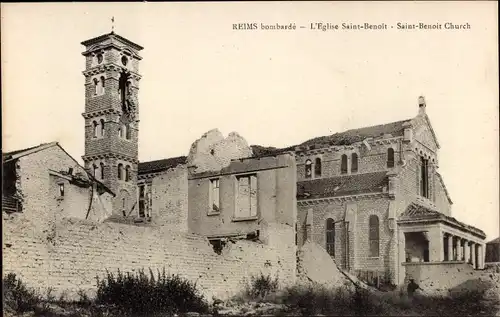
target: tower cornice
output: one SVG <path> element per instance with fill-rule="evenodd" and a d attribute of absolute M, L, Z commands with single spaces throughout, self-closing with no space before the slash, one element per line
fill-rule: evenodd
<path fill-rule="evenodd" d="M 82 156 L 82 160 L 85 162 L 98 160 L 112 158 L 120 160 L 126 161 L 137 164 L 139 163 L 138 159 L 131 157 L 130 156 L 118 153 L 103 153 L 99 154 L 91 155 L 86 155 Z"/>
<path fill-rule="evenodd" d="M 99 74 L 105 71 L 121 71 L 124 67 L 119 65 L 115 63 L 107 63 L 109 64 L 99 65 L 95 66 L 86 70 L 82 71 L 82 74 L 87 77 L 87 76 L 91 76 Z M 143 77 L 141 75 L 137 73 L 132 70 L 128 70 L 133 79 L 134 79 L 138 81 Z"/>
<path fill-rule="evenodd" d="M 95 44 L 110 45 L 116 45 L 113 41 L 114 40 L 120 42 L 129 46 L 135 50 L 140 51 L 145 48 L 117 34 L 113 32 L 105 34 L 90 39 L 82 42 L 80 43 L 88 48 L 93 48 Z M 111 40 L 113 42 L 107 43 L 102 43 L 108 40 L 108 41 Z M 91 50 L 87 49 L 87 52 Z"/>

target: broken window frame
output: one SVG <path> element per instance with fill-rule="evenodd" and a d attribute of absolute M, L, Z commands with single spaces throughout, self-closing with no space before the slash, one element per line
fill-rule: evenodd
<path fill-rule="evenodd" d="M 212 178 L 214 179 L 209 179 L 209 204 L 208 215 L 216 215 L 220 214 L 220 210 L 221 206 L 220 202 L 220 179 L 218 178 Z"/>
<path fill-rule="evenodd" d="M 235 208 L 234 212 L 233 221 L 255 220 L 258 219 L 258 175 L 254 173 L 250 174 L 243 174 L 235 176 L 236 181 L 235 184 Z M 248 214 L 242 213 L 244 212 L 239 212 L 240 208 L 239 204 L 242 196 L 240 188 L 240 180 L 244 179 L 248 179 L 248 193 L 249 191 L 248 200 Z M 256 201 L 252 202 L 252 193 L 254 191 L 254 195 Z M 252 184 L 254 184 L 254 190 Z M 254 206 L 254 208 L 251 207 Z"/>

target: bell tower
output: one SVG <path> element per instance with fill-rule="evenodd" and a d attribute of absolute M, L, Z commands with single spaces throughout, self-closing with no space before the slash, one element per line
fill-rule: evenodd
<path fill-rule="evenodd" d="M 141 77 L 139 73 L 140 51 L 144 48 L 115 33 L 111 32 L 82 42 L 86 50 L 82 54 L 85 58 L 85 69 L 83 73 L 85 80 L 85 112 L 82 114 L 85 120 L 85 153 L 82 158 L 87 169 L 116 194 L 113 204 L 113 213 L 128 216 L 136 207 L 138 157 L 139 105 L 138 101 L 139 81 Z"/>

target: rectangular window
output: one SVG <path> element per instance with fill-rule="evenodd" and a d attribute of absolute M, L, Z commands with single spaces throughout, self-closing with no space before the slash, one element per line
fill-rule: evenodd
<path fill-rule="evenodd" d="M 420 195 L 426 198 L 429 198 L 429 175 L 428 160 L 421 157 L 420 172 Z"/>
<path fill-rule="evenodd" d="M 216 214 L 220 213 L 220 192 L 219 179 L 213 179 L 211 180 L 210 181 L 210 188 L 209 197 L 210 195 L 209 204 L 209 214 Z"/>
<path fill-rule="evenodd" d="M 143 184 L 139 186 L 139 217 L 145 217 L 145 184 L 144 186 Z"/>
<path fill-rule="evenodd" d="M 251 218 L 257 216 L 257 176 L 255 175 L 237 176 L 237 184 L 236 203 L 235 218 Z"/>

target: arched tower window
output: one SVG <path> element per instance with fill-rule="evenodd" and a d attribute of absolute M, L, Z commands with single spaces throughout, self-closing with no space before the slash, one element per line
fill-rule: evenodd
<path fill-rule="evenodd" d="M 123 178 L 123 164 L 119 163 L 118 166 L 118 172 L 117 170 L 118 174 L 117 175 L 119 180 L 122 180 Z"/>
<path fill-rule="evenodd" d="M 100 87 L 99 80 L 96 78 L 93 79 L 94 87 L 94 95 L 98 95 L 99 93 L 99 85 Z"/>
<path fill-rule="evenodd" d="M 358 157 L 357 153 L 352 153 L 351 160 L 351 173 L 356 173 L 358 170 Z"/>
<path fill-rule="evenodd" d="M 104 119 L 101 119 L 100 122 L 100 135 L 103 136 L 104 136 L 105 132 L 105 123 Z"/>
<path fill-rule="evenodd" d="M 125 136 L 127 140 L 130 140 L 131 138 L 131 132 L 130 125 L 128 122 L 125 126 Z"/>
<path fill-rule="evenodd" d="M 326 249 L 328 254 L 333 257 L 335 256 L 335 224 L 333 219 L 329 217 L 326 221 Z"/>
<path fill-rule="evenodd" d="M 341 174 L 346 174 L 348 170 L 348 168 L 347 155 L 343 154 L 341 157 Z"/>
<path fill-rule="evenodd" d="M 97 177 L 98 175 L 98 166 L 95 164 L 93 164 L 92 167 L 92 172 L 94 177 Z"/>
<path fill-rule="evenodd" d="M 379 255 L 379 218 L 375 215 L 371 215 L 369 218 L 369 243 L 370 257 L 378 257 Z"/>
<path fill-rule="evenodd" d="M 390 148 L 387 151 L 387 167 L 390 168 L 394 167 L 394 149 Z"/>
<path fill-rule="evenodd" d="M 312 176 L 312 164 L 311 160 L 307 159 L 309 160 L 306 160 L 305 165 L 305 178 L 311 178 Z"/>
<path fill-rule="evenodd" d="M 119 129 L 119 137 L 121 138 L 125 138 L 126 130 L 126 125 L 124 124 L 120 124 Z"/>
<path fill-rule="evenodd" d="M 315 177 L 321 177 L 322 172 L 321 159 L 322 158 L 316 158 L 315 161 L 314 172 L 315 170 Z"/>
<path fill-rule="evenodd" d="M 130 166 L 127 165 L 125 169 L 125 181 L 128 182 L 130 181 Z"/>
<path fill-rule="evenodd" d="M 102 161 L 100 164 L 100 177 L 102 181 L 104 178 L 104 164 Z"/>
<path fill-rule="evenodd" d="M 102 76 L 100 78 L 100 83 L 102 90 L 103 94 L 104 93 L 105 83 L 105 78 L 106 77 Z"/>
<path fill-rule="evenodd" d="M 95 121 L 92 122 L 93 132 L 93 137 L 96 138 L 98 137 L 98 123 Z"/>

